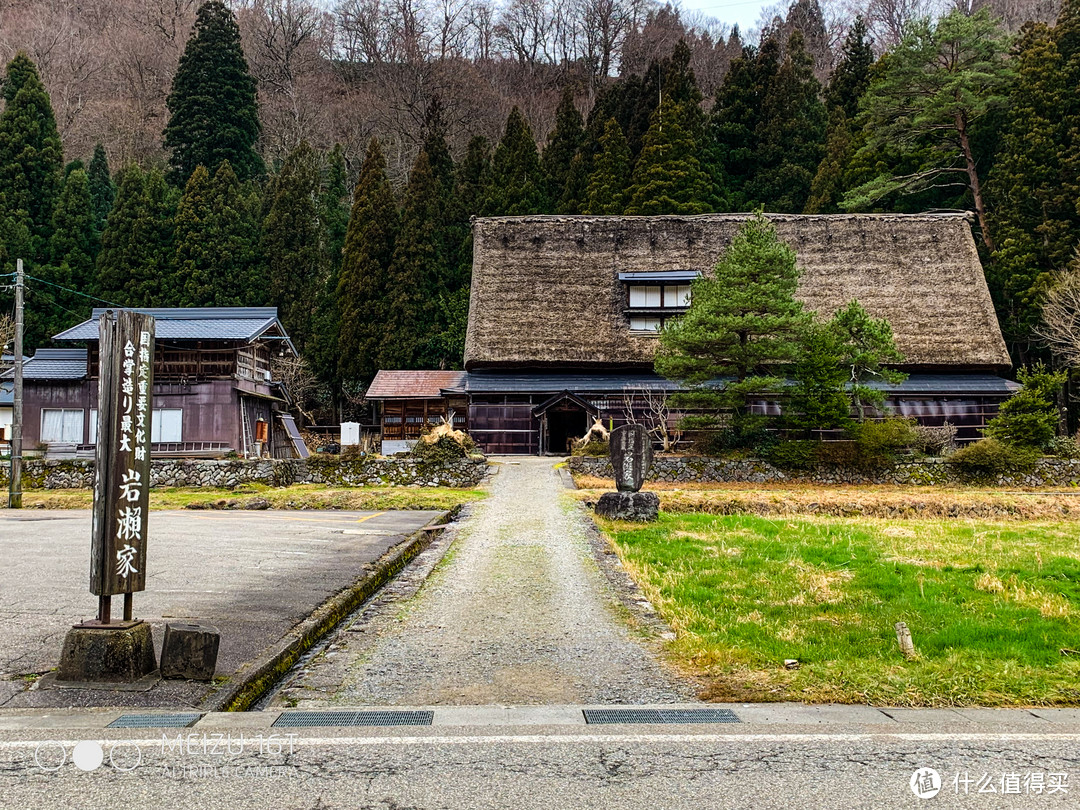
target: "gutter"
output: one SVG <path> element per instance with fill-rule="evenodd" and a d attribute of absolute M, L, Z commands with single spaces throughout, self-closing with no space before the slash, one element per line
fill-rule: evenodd
<path fill-rule="evenodd" d="M 316 607 L 314 611 L 259 656 L 244 665 L 217 691 L 202 701 L 197 710 L 204 712 L 234 712 L 247 711 L 257 704 L 297 662 L 305 652 L 332 632 L 359 607 L 373 596 L 419 554 L 430 546 L 438 532 L 422 528 L 383 555 L 366 574 Z M 448 525 L 463 507 L 458 506 L 435 518 L 429 525 Z"/>

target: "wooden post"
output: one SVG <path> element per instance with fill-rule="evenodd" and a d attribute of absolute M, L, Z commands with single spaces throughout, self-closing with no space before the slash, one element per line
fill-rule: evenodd
<path fill-rule="evenodd" d="M 24 268 L 22 259 L 17 259 L 17 266 L 15 290 L 16 297 L 14 345 L 13 350 L 15 364 L 14 369 L 13 412 L 8 506 L 14 509 L 22 507 L 21 471 L 22 467 L 23 401 L 23 344 L 24 322 Z"/>
<path fill-rule="evenodd" d="M 122 310 L 104 312 L 99 321 L 99 384 L 95 490 L 93 518 L 90 591 L 99 596 L 99 623 L 111 623 L 111 595 L 124 593 L 124 621 L 132 621 L 132 592 L 145 590 L 154 346 L 154 318 L 145 314 Z"/>

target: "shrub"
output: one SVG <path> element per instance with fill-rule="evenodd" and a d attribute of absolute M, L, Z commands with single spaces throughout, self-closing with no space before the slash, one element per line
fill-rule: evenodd
<path fill-rule="evenodd" d="M 954 465 L 960 478 L 967 483 L 987 484 L 995 482 L 1000 476 L 1012 473 L 1031 471 L 1038 455 L 1032 450 L 1008 445 L 994 438 L 986 438 L 968 445 L 958 450 L 949 457 L 948 463 Z"/>
<path fill-rule="evenodd" d="M 857 443 L 851 439 L 842 441 L 822 442 L 816 449 L 816 460 L 822 463 L 845 465 L 857 465 L 860 458 L 860 451 Z"/>
<path fill-rule="evenodd" d="M 934 426 L 916 425 L 912 426 L 913 438 L 912 447 L 926 455 L 939 456 L 955 448 L 956 427 L 946 421 L 942 426 Z"/>
<path fill-rule="evenodd" d="M 985 432 L 987 436 L 1017 447 L 1046 450 L 1057 433 L 1058 415 L 1055 399 L 1066 379 L 1065 372 L 1051 372 L 1041 362 L 1033 366 L 1019 369 L 1018 380 L 1025 387 L 1000 406 L 999 415 L 989 422 Z"/>
<path fill-rule="evenodd" d="M 1049 454 L 1064 459 L 1080 459 L 1080 442 L 1077 437 L 1067 436 L 1053 438 L 1047 448 Z"/>
<path fill-rule="evenodd" d="M 411 454 L 425 462 L 443 463 L 467 457 L 475 448 L 475 444 L 471 438 L 462 431 L 453 429 L 447 424 L 441 424 L 426 431 L 416 443 Z"/>
<path fill-rule="evenodd" d="M 793 470 L 806 469 L 818 460 L 817 452 L 822 442 L 807 440 L 789 440 L 777 442 L 762 453 L 764 459 L 779 468 Z"/>
<path fill-rule="evenodd" d="M 861 423 L 852 430 L 858 451 L 857 463 L 866 466 L 887 466 L 895 461 L 897 452 L 912 447 L 917 441 L 914 429 L 915 423 L 910 420 L 893 418 L 879 421 Z"/>

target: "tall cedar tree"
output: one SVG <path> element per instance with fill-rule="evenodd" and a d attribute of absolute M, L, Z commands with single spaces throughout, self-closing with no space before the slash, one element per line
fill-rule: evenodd
<path fill-rule="evenodd" d="M 387 272 L 393 256 L 398 229 L 398 212 L 386 172 L 386 164 L 378 141 L 374 138 L 370 141 L 355 190 L 339 278 L 337 297 L 341 313 L 339 351 L 339 370 L 345 384 L 368 383 L 379 368 L 384 350 L 392 348 L 393 335 L 389 330 L 390 313 L 387 298 Z"/>
<path fill-rule="evenodd" d="M 54 210 L 52 234 L 49 249 L 51 266 L 55 269 L 57 281 L 65 286 L 85 294 L 89 291 L 93 282 L 95 261 L 100 249 L 101 234 L 98 230 L 88 178 L 86 170 L 78 169 L 68 175 Z M 86 302 L 85 298 L 77 303 Z"/>
<path fill-rule="evenodd" d="M 343 149 L 339 143 L 324 157 L 319 202 L 319 215 L 324 234 L 323 250 L 326 269 L 325 278 L 318 292 L 311 345 L 306 354 L 313 372 L 328 388 L 329 400 L 336 403 L 340 393 L 340 384 L 338 372 L 338 341 L 340 326 L 340 309 L 337 299 L 337 289 L 349 214 L 346 168 Z"/>
<path fill-rule="evenodd" d="M 211 178 L 205 167 L 197 167 L 186 186 L 176 213 L 176 269 L 173 289 L 176 306 L 202 307 L 207 306 L 249 306 L 263 303 L 266 297 L 263 285 L 259 282 L 260 258 L 257 215 L 258 207 L 248 191 L 242 187 L 230 164 L 225 160 Z"/>
<path fill-rule="evenodd" d="M 652 125 L 653 116 L 662 102 L 669 101 L 678 104 L 687 103 L 699 106 L 702 98 L 691 63 L 692 54 L 685 40 L 681 40 L 674 46 L 671 57 L 658 61 L 654 59 L 643 77 L 638 82 L 628 82 L 621 102 L 629 107 L 624 117 L 616 116 L 624 130 L 634 161 L 638 159 L 644 147 L 647 134 Z"/>
<path fill-rule="evenodd" d="M 454 203 L 459 213 L 457 219 L 468 222 L 469 218 L 480 214 L 490 186 L 491 164 L 491 156 L 487 140 L 481 136 L 476 136 L 469 140 L 464 158 L 457 167 Z M 457 251 L 457 262 L 455 286 L 459 290 L 463 290 L 467 308 L 468 292 L 471 282 L 473 244 L 471 227 L 466 227 Z M 461 344 L 463 348 L 464 333 L 461 334 Z"/>
<path fill-rule="evenodd" d="M 783 368 L 799 358 L 801 337 L 809 319 L 794 296 L 799 280 L 795 251 L 780 240 L 772 224 L 759 213 L 744 223 L 720 258 L 711 277 L 702 277 L 694 282 L 690 309 L 662 329 L 655 364 L 658 374 L 677 381 L 691 390 L 675 398 L 674 404 L 714 413 L 697 424 L 717 427 L 724 412 L 730 415 L 732 431 L 738 434 L 757 421 L 747 414 L 750 397 L 779 390 Z M 726 377 L 732 379 L 719 390 L 709 385 L 713 380 Z"/>
<path fill-rule="evenodd" d="M 714 189 L 712 179 L 701 160 L 703 141 L 703 122 L 700 107 L 694 102 L 676 102 L 666 99 L 655 112 L 640 156 L 634 168 L 625 213 L 632 215 L 699 214 L 713 210 Z"/>
<path fill-rule="evenodd" d="M 99 233 L 104 230 L 108 214 L 112 207 L 117 192 L 110 172 L 106 153 L 102 143 L 97 143 L 87 170 L 89 188 L 95 217 L 95 223 Z"/>
<path fill-rule="evenodd" d="M 277 307 L 284 327 L 301 353 L 306 353 L 315 331 L 314 320 L 317 312 L 318 296 L 326 282 L 327 256 L 325 250 L 326 232 L 320 216 L 320 169 L 318 156 L 305 140 L 286 156 L 279 172 L 270 185 L 268 213 L 262 224 L 262 249 L 266 259 L 270 302 Z"/>
<path fill-rule="evenodd" d="M 844 181 L 847 168 L 862 141 L 861 133 L 855 122 L 860 99 L 869 86 L 873 55 L 865 24 L 861 17 L 857 17 L 845 38 L 840 61 L 831 76 L 825 95 L 825 101 L 829 117 L 824 156 L 815 174 L 805 212 L 811 214 L 840 212 L 839 204 L 845 190 Z"/>
<path fill-rule="evenodd" d="M 773 37 L 762 42 L 760 50 L 750 47 L 744 48 L 742 56 L 734 60 L 718 90 L 710 119 L 711 160 L 723 169 L 730 210 L 745 210 L 750 206 L 746 188 L 757 174 L 758 138 L 765 102 L 780 69 L 780 45 Z"/>
<path fill-rule="evenodd" d="M 746 185 L 747 196 L 766 210 L 789 213 L 802 213 L 809 195 L 812 181 L 823 155 L 826 124 L 825 107 L 819 99 L 821 88 L 813 72 L 813 60 L 804 48 L 802 33 L 796 31 L 791 34 L 785 58 L 765 96 L 756 132 L 755 173 Z"/>
<path fill-rule="evenodd" d="M 96 267 L 96 287 L 101 298 L 120 305 L 136 307 L 169 306 L 177 303 L 173 292 L 175 259 L 174 224 L 178 195 L 157 169 L 145 174 L 135 165 L 121 171 L 115 202 L 109 214 Z"/>
<path fill-rule="evenodd" d="M 600 140 L 600 150 L 595 159 L 595 167 L 589 178 L 588 190 L 586 204 L 582 213 L 597 215 L 618 215 L 624 212 L 631 173 L 630 153 L 628 144 L 615 118 L 609 118 L 606 123 L 604 133 Z"/>
<path fill-rule="evenodd" d="M 448 296 L 444 216 L 440 185 L 434 176 L 426 152 L 421 150 L 411 170 L 401 212 L 400 226 L 388 275 L 389 287 L 386 301 L 389 313 L 388 326 L 394 337 L 381 356 L 383 364 L 391 368 L 447 367 L 452 360 L 439 356 L 436 338 L 445 328 L 442 318 L 441 304 Z"/>
<path fill-rule="evenodd" d="M 600 143 L 608 118 L 615 118 L 624 133 L 633 112 L 633 95 L 628 88 L 640 81 L 639 77 L 632 76 L 608 85 L 600 90 L 589 114 L 580 145 L 572 161 L 558 205 L 558 211 L 562 213 L 575 214 L 583 212 L 587 202 L 589 180 L 595 168 L 594 160 L 601 148 Z"/>
<path fill-rule="evenodd" d="M 864 99 L 861 120 L 870 135 L 861 152 L 887 144 L 906 155 L 919 157 L 916 169 L 903 175 L 883 174 L 844 195 L 844 208 L 860 207 L 896 191 L 910 193 L 945 184 L 964 183 L 970 191 L 985 246 L 994 251 L 994 244 L 987 222 L 982 184 L 972 142 L 972 129 L 982 117 L 1005 104 L 1012 70 L 1007 60 L 1008 40 L 985 7 L 971 16 L 956 10 L 934 23 L 928 19 L 916 20 L 898 47 L 888 55 L 880 80 L 872 83 Z"/>
<path fill-rule="evenodd" d="M 171 151 L 169 180 L 178 185 L 184 185 L 197 166 L 204 165 L 212 175 L 227 160 L 241 181 L 261 175 L 264 171 L 263 162 L 256 150 L 260 132 L 255 80 L 250 74 L 242 49 L 239 29 L 234 16 L 222 0 L 209 0 L 198 9 L 193 32 L 180 59 L 166 103 L 171 116 L 164 132 L 164 146 Z"/>
<path fill-rule="evenodd" d="M 483 208 L 484 216 L 512 216 L 549 213 L 550 206 L 545 179 L 535 141 L 531 129 L 516 105 L 509 114 L 504 134 L 494 153 L 488 192 Z"/>
<path fill-rule="evenodd" d="M 1080 140 L 1080 107 L 1067 80 L 1070 59 L 1063 54 L 1058 43 L 1070 46 L 1070 25 L 1076 30 L 1074 47 L 1080 44 L 1080 2 L 1063 4 L 1059 25 L 1052 30 L 1041 24 L 1025 27 L 1015 49 L 1016 77 L 1009 100 L 1009 112 L 1002 143 L 988 183 L 988 194 L 993 204 L 991 224 L 997 250 L 988 269 L 990 287 L 1006 341 L 1018 362 L 1024 362 L 1033 354 L 1033 330 L 1040 324 L 1039 302 L 1054 273 L 1067 267 L 1080 236 L 1080 177 L 1069 171 L 1069 145 Z M 1080 53 L 1074 51 L 1070 58 L 1080 66 Z"/>
<path fill-rule="evenodd" d="M 425 113 L 423 150 L 427 155 L 430 170 L 436 183 L 441 206 L 439 226 L 439 235 L 442 242 L 441 246 L 447 270 L 447 283 L 453 286 L 459 281 L 458 271 L 461 263 L 461 252 L 469 231 L 469 217 L 473 212 L 466 212 L 456 199 L 456 184 L 455 167 L 446 138 L 447 126 L 440 98 L 436 94 Z"/>
<path fill-rule="evenodd" d="M 63 164 L 62 146 L 49 96 L 40 79 L 35 64 L 21 50 L 7 66 L 3 89 L 5 108 L 0 117 L 0 219 L 11 220 L 11 232 L 25 227 L 31 239 L 31 254 L 22 256 L 33 264 L 46 260 L 54 206 L 61 187 Z"/>
<path fill-rule="evenodd" d="M 551 132 L 543 152 L 541 164 L 546 178 L 548 199 L 561 202 L 556 208 L 561 213 L 579 213 L 575 211 L 564 211 L 562 203 L 571 173 L 573 161 L 582 143 L 584 136 L 584 121 L 574 102 L 574 94 L 572 88 L 568 87 L 564 90 L 557 108 L 555 126 Z"/>

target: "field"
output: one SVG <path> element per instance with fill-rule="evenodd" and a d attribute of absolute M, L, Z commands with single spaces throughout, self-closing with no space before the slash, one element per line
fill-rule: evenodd
<path fill-rule="evenodd" d="M 627 567 L 677 635 L 669 649 L 677 664 L 706 680 L 705 697 L 714 700 L 796 700 L 918 706 L 1080 705 L 1080 523 L 1067 520 L 976 520 L 889 519 L 666 513 L 653 525 L 601 522 Z M 910 661 L 901 654 L 893 628 L 897 621 L 907 622 L 918 654 Z M 799 669 L 785 669 L 785 659 L 798 659 Z"/>
<path fill-rule="evenodd" d="M 445 510 L 464 503 L 485 498 L 486 491 L 479 489 L 385 487 L 328 488 L 320 485 L 298 485 L 276 488 L 255 484 L 251 484 L 233 489 L 195 488 L 153 488 L 150 494 L 150 508 L 156 510 L 167 510 L 187 508 L 242 508 L 244 504 L 256 498 L 268 500 L 270 508 L 279 509 L 410 510 Z M 31 490 L 24 493 L 24 508 L 89 509 L 93 499 L 91 490 L 74 489 L 70 490 Z"/>

